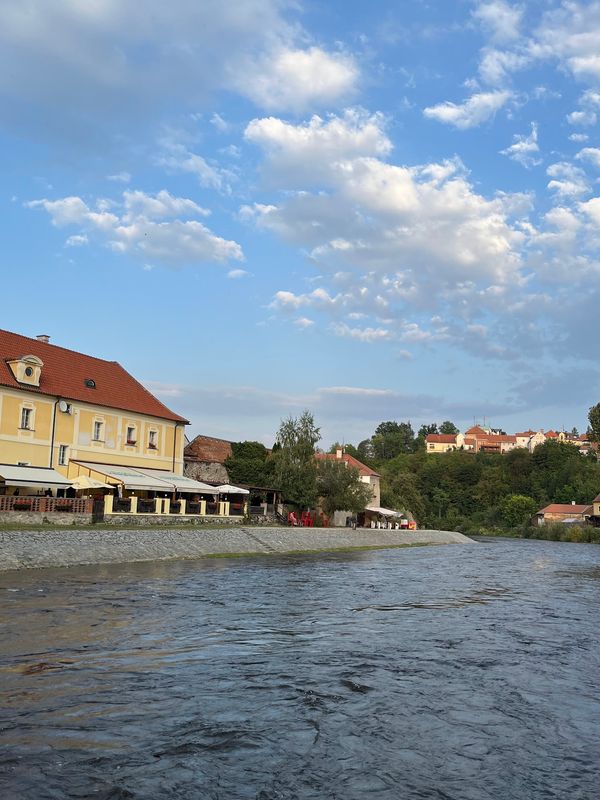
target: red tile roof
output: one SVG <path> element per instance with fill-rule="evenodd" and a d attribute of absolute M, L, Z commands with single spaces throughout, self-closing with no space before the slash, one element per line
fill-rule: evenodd
<path fill-rule="evenodd" d="M 522 432 L 519 432 L 515 433 L 516 438 L 517 437 L 530 437 L 534 435 L 535 435 L 536 431 L 534 431 L 530 429 L 530 430 Z"/>
<path fill-rule="evenodd" d="M 483 443 L 516 443 L 516 435 L 496 434 L 486 434 L 485 436 L 479 437 Z"/>
<path fill-rule="evenodd" d="M 128 411 L 187 424 L 187 420 L 171 411 L 135 379 L 117 362 L 100 359 L 7 331 L 0 329 L 0 385 L 29 392 Z M 15 378 L 7 362 L 28 355 L 37 356 L 43 363 L 39 387 L 19 383 Z M 85 385 L 87 378 L 95 381 L 95 388 L 90 388 Z"/>
<path fill-rule="evenodd" d="M 429 434 L 426 436 L 426 440 L 428 443 L 451 444 L 456 444 L 457 439 L 456 435 L 440 434 Z"/>
<path fill-rule="evenodd" d="M 592 512 L 591 511 L 592 506 L 583 504 L 551 504 L 537 512 L 539 514 L 569 514 L 579 515 Z"/>
<path fill-rule="evenodd" d="M 478 425 L 476 425 L 468 429 L 465 433 L 465 435 L 485 435 L 486 431 Z"/>
<path fill-rule="evenodd" d="M 554 438 L 558 438 L 558 434 L 553 430 L 552 430 L 545 432 L 545 437 L 553 439 Z"/>
<path fill-rule="evenodd" d="M 359 474 L 363 476 L 369 476 L 380 477 L 380 474 L 367 466 L 349 454 L 343 453 L 339 460 L 336 453 L 317 453 L 316 458 L 320 460 L 338 460 L 346 462 L 350 466 L 358 470 Z"/>
<path fill-rule="evenodd" d="M 232 449 L 230 441 L 202 435 L 198 435 L 184 448 L 184 456 L 186 460 L 223 464 L 226 459 L 232 455 Z"/>

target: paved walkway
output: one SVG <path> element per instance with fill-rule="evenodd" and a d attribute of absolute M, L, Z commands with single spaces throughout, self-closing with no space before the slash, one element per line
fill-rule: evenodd
<path fill-rule="evenodd" d="M 470 539 L 457 532 L 417 530 L 412 532 L 363 529 L 282 528 L 246 526 L 221 529 L 93 529 L 52 529 L 40 531 L 0 531 L 0 571 L 28 568 L 173 559 L 197 558 L 215 555 L 259 554 L 278 554 L 311 551 L 427 544 L 474 543 Z"/>

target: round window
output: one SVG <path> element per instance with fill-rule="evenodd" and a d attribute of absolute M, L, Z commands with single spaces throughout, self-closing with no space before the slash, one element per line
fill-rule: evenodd
<path fill-rule="evenodd" d="M 25 374 L 27 377 L 31 377 L 33 374 L 33 368 L 29 366 L 25 368 Z"/>

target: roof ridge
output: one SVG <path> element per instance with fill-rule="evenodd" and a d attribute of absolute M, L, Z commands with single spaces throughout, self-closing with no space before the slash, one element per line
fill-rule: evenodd
<path fill-rule="evenodd" d="M 71 353 L 96 361 L 109 364 L 115 364 L 124 369 L 121 364 L 117 361 L 109 359 L 105 359 L 95 356 L 86 353 L 49 342 L 44 342 L 34 337 L 26 336 L 22 334 L 13 332 L 6 329 L 0 329 L 0 334 L 4 333 L 24 339 L 27 339 L 34 343 L 43 347 L 49 347 L 69 353 Z"/>

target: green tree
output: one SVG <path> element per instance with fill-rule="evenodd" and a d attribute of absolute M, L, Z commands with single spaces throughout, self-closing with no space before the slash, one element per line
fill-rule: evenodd
<path fill-rule="evenodd" d="M 509 528 L 514 528 L 526 524 L 538 509 L 538 505 L 534 499 L 530 497 L 522 495 L 511 495 L 503 499 L 501 506 L 501 514 L 504 524 Z"/>
<path fill-rule="evenodd" d="M 459 429 L 453 422 L 446 420 L 439 425 L 439 430 L 440 434 L 455 435 L 459 433 Z"/>
<path fill-rule="evenodd" d="M 357 513 L 363 510 L 372 499 L 372 492 L 370 486 L 360 481 L 358 469 L 349 466 L 343 461 L 336 461 L 329 459 L 320 459 L 318 465 L 318 491 L 321 498 L 321 506 L 328 515 L 332 515 L 336 511 L 346 511 Z"/>
<path fill-rule="evenodd" d="M 314 416 L 306 409 L 298 418 L 289 417 L 281 422 L 276 438 L 279 447 L 274 454 L 276 484 L 283 494 L 285 500 L 302 509 L 307 509 L 315 505 L 318 496 L 317 481 L 317 465 L 315 457 L 315 447 L 320 438 L 320 429 L 315 426 Z"/>
<path fill-rule="evenodd" d="M 244 484 L 257 487 L 267 487 L 273 485 L 274 475 L 274 462 L 267 449 L 262 443 L 253 441 L 232 443 L 232 455 L 226 459 L 225 464 L 231 482 Z"/>
<path fill-rule="evenodd" d="M 418 433 L 418 437 L 425 437 L 430 434 L 438 434 L 438 427 L 436 423 L 432 423 L 430 424 L 423 424 L 419 429 Z"/>
<path fill-rule="evenodd" d="M 415 438 L 413 429 L 410 422 L 402 422 L 389 421 L 380 423 L 376 429 L 371 441 L 374 453 L 374 457 L 377 462 L 390 460 L 394 458 L 399 454 L 403 452 L 413 452 L 415 449 Z"/>
<path fill-rule="evenodd" d="M 588 417 L 590 428 L 590 440 L 594 442 L 600 443 L 600 402 L 589 409 Z"/>

